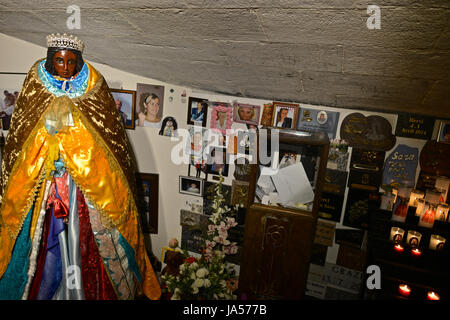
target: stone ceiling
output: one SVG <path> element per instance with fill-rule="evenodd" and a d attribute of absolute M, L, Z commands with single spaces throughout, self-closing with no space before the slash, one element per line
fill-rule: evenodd
<path fill-rule="evenodd" d="M 174 84 L 236 96 L 285 101 L 290 101 L 338 107 L 390 111 L 412 112 L 450 118 L 450 0 L 297 0 L 140 0 L 134 1 L 36 0 L 30 1 L 0 0 L 0 32 L 45 47 L 45 36 L 50 33 L 65 32 L 76 34 L 86 42 L 85 58 L 136 74 Z M 376 5 L 380 8 L 381 20 L 380 30 L 367 28 L 367 5 Z M 73 4 L 80 8 L 80 29 L 69 30 L 66 23 L 71 14 L 65 11 Z"/>

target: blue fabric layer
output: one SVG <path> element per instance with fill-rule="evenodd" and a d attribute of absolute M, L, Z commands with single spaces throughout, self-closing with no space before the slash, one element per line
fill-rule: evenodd
<path fill-rule="evenodd" d="M 27 273 L 29 262 L 28 258 L 31 247 L 31 242 L 29 234 L 30 230 L 31 221 L 34 205 L 33 205 L 26 217 L 21 230 L 17 238 L 9 264 L 3 276 L 0 280 L 0 300 L 21 300 L 28 278 Z"/>
<path fill-rule="evenodd" d="M 50 226 L 47 244 L 47 253 L 45 261 L 41 283 L 37 299 L 40 300 L 51 300 L 59 286 L 62 278 L 62 267 L 60 247 L 58 236 L 65 228 L 63 220 L 55 218 L 54 214 L 52 209 Z"/>
<path fill-rule="evenodd" d="M 38 75 L 46 89 L 57 97 L 61 96 L 66 95 L 70 98 L 74 98 L 83 95 L 86 91 L 88 85 L 89 73 L 89 68 L 85 62 L 81 70 L 78 74 L 73 80 L 69 80 L 65 81 L 57 79 L 48 72 L 45 68 L 45 64 L 46 60 L 40 62 L 38 69 Z"/>

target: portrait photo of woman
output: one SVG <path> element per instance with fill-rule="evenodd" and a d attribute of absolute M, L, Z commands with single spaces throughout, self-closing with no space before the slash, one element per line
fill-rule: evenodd
<path fill-rule="evenodd" d="M 258 125 L 260 116 L 260 106 L 245 104 L 235 103 L 233 106 L 233 120 L 234 122 L 250 124 L 254 125 Z"/>
<path fill-rule="evenodd" d="M 137 116 L 136 125 L 145 127 L 160 128 L 162 123 L 163 108 L 164 96 L 164 86 L 157 86 L 137 83 L 137 87 L 136 94 L 138 98 L 137 108 Z"/>
<path fill-rule="evenodd" d="M 298 110 L 298 105 L 296 104 L 278 103 L 274 102 L 274 108 L 273 127 L 278 128 L 291 129 L 295 129 L 296 125 L 297 116 Z"/>
<path fill-rule="evenodd" d="M 211 122 L 211 129 L 212 129 L 225 135 L 227 134 L 227 129 L 231 129 L 232 121 L 233 107 L 229 103 L 216 102 L 212 103 Z"/>

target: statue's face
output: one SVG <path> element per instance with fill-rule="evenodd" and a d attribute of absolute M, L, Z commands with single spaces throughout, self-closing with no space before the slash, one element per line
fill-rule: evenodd
<path fill-rule="evenodd" d="M 56 52 L 53 58 L 53 64 L 56 71 L 59 76 L 63 78 L 68 78 L 72 77 L 75 73 L 76 68 L 77 64 L 77 56 L 73 52 L 66 50 L 62 50 L 57 52 Z"/>

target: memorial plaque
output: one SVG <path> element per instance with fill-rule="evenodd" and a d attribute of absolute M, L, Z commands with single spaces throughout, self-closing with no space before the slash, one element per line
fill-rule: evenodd
<path fill-rule="evenodd" d="M 350 168 L 352 170 L 358 170 L 366 172 L 370 172 L 381 173 L 383 168 L 385 156 L 385 151 L 367 150 L 363 149 L 353 148 L 351 157 Z"/>
<path fill-rule="evenodd" d="M 361 247 L 365 231 L 361 230 L 353 229 L 347 229 L 337 228 L 335 231 L 335 243 L 339 244 L 339 245 L 343 244 L 344 245 L 350 245 L 359 248 Z"/>
<path fill-rule="evenodd" d="M 207 228 L 208 224 L 212 224 L 213 223 L 209 221 L 209 216 L 202 214 L 201 214 L 186 210 L 181 210 L 180 213 L 180 225 L 189 226 L 197 226 L 201 228 Z"/>
<path fill-rule="evenodd" d="M 386 159 L 383 174 L 382 185 L 384 189 L 397 188 L 401 185 L 412 188 L 414 188 L 416 171 L 418 163 L 418 157 L 419 153 L 418 148 L 414 148 L 400 143 L 395 149 Z"/>
<path fill-rule="evenodd" d="M 392 126 L 386 118 L 379 116 L 369 116 L 367 117 L 360 113 L 353 113 L 345 117 L 341 125 L 340 132 L 340 137 L 349 142 L 350 147 L 362 148 L 372 150 L 386 151 L 391 149 L 396 143 L 396 138 L 392 133 Z"/>
<path fill-rule="evenodd" d="M 335 228 L 335 224 L 331 223 L 328 223 L 324 221 L 318 220 L 316 228 L 316 232 L 315 236 L 314 243 L 323 245 L 328 246 L 333 246 L 334 234 Z"/>
<path fill-rule="evenodd" d="M 348 181 L 348 187 L 369 190 L 373 191 L 377 191 L 381 183 L 381 179 L 382 177 L 381 173 L 375 172 L 366 172 L 355 170 L 350 170 L 350 173 Z"/>
<path fill-rule="evenodd" d="M 377 201 L 379 197 L 378 192 L 373 192 L 371 191 L 353 188 L 350 188 L 348 193 L 343 224 L 343 225 L 356 228 L 363 229 L 368 229 L 369 215 L 369 201 Z"/>
<path fill-rule="evenodd" d="M 431 117 L 406 113 L 401 113 L 398 115 L 395 136 L 403 137 L 419 139 L 430 140 L 432 135 L 435 121 L 434 117 Z"/>
<path fill-rule="evenodd" d="M 327 169 L 325 175 L 323 187 L 323 192 L 335 193 L 336 194 L 341 195 L 343 196 L 345 192 L 345 187 L 346 185 L 348 172 L 342 171 L 337 170 Z"/>
<path fill-rule="evenodd" d="M 336 132 L 340 113 L 338 112 L 326 111 L 318 109 L 305 109 L 303 107 L 299 113 L 299 117 L 297 123 L 297 130 L 301 131 L 312 132 L 325 132 L 331 140 L 336 137 Z"/>
<path fill-rule="evenodd" d="M 202 253 L 202 251 L 204 244 L 204 240 L 202 230 L 200 227 L 186 226 L 182 226 L 181 243 L 181 248 L 182 250 L 186 250 L 197 253 Z"/>
<path fill-rule="evenodd" d="M 326 262 L 326 258 L 328 249 L 328 246 L 320 244 L 313 243 L 311 250 L 311 256 L 310 263 L 323 266 Z"/>
<path fill-rule="evenodd" d="M 418 179 L 416 186 L 416 189 L 419 190 L 426 192 L 427 190 L 428 189 L 432 189 L 431 190 L 435 188 L 435 184 L 437 176 L 433 174 L 429 174 L 422 171 L 420 171 Z"/>
<path fill-rule="evenodd" d="M 319 211 L 318 216 L 321 218 L 338 222 L 340 221 L 343 205 L 344 200 L 344 196 L 333 193 L 326 192 L 322 192 L 319 204 Z"/>
<path fill-rule="evenodd" d="M 446 176 L 450 176 L 450 144 L 441 142 L 432 141 L 428 141 L 422 149 L 420 153 L 419 159 L 419 163 L 422 171 L 431 174 Z"/>
<path fill-rule="evenodd" d="M 363 280 L 364 276 L 362 272 L 352 269 L 340 266 L 330 263 L 326 263 L 325 266 L 324 276 L 323 280 L 327 283 L 327 286 L 331 286 L 343 288 L 355 292 L 353 293 L 358 293 L 361 288 L 361 284 Z"/>

